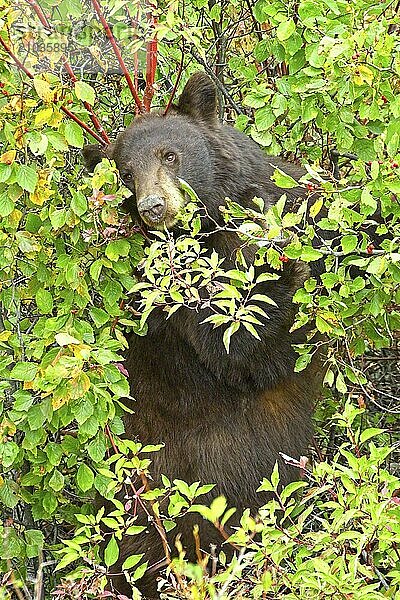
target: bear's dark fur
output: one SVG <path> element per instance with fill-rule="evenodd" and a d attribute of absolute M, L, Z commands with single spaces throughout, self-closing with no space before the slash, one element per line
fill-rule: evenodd
<path fill-rule="evenodd" d="M 129 372 L 135 413 L 125 416 L 126 435 L 146 443 L 164 442 L 166 447 L 154 455 L 151 471 L 156 484 L 162 474 L 187 481 L 217 484 L 206 500 L 222 495 L 240 511 L 248 506 L 254 513 L 266 500 L 265 495 L 255 493 L 260 481 L 271 474 L 275 461 L 279 461 L 282 484 L 286 484 L 298 476 L 297 470 L 280 460 L 279 452 L 298 458 L 305 450 L 312 434 L 311 415 L 320 384 L 320 377 L 317 364 L 297 375 L 293 371 L 296 355 L 290 344 L 303 341 L 300 333 L 288 334 L 294 315 L 292 295 L 308 276 L 308 269 L 303 263 L 289 262 L 284 266 L 279 280 L 260 284 L 256 292 L 266 294 L 276 301 L 276 307 L 268 306 L 269 319 L 258 330 L 261 340 L 256 340 L 243 327 L 232 337 L 229 355 L 224 349 L 221 330 L 201 323 L 209 312 L 180 309 L 167 321 L 162 311 L 150 313 L 147 336 L 130 335 L 126 363 Z M 167 116 L 158 111 L 138 117 L 106 153 L 115 160 L 121 176 L 132 193 L 129 207 L 134 218 L 144 220 L 151 228 L 176 227 L 175 216 L 184 200 L 178 177 L 190 183 L 207 209 L 208 218 L 203 219 L 203 227 L 211 231 L 220 220 L 219 208 L 227 197 L 249 207 L 254 196 L 263 197 L 268 205 L 275 203 L 283 193 L 270 179 L 276 165 L 294 176 L 302 174 L 295 168 L 275 158 L 265 157 L 255 143 L 231 127 L 219 124 L 216 115 L 216 90 L 210 79 L 200 72 L 189 79 L 177 106 Z M 195 523 L 199 523 L 202 548 L 209 552 L 210 544 L 222 542 L 218 532 L 198 515 L 188 514 L 168 535 L 169 546 L 174 550 L 174 540 L 179 533 L 189 559 L 196 560 L 192 531 Z M 157 563 L 164 556 L 159 533 L 151 525 L 145 535 L 125 538 L 122 543 L 121 561 L 131 553 L 144 552 L 150 566 Z M 209 235 L 205 244 L 227 258 L 226 266 L 234 265 L 235 251 L 241 243 L 234 234 L 222 232 Z M 138 585 L 147 598 L 157 598 L 155 575 L 148 575 Z M 99 147 L 91 146 L 84 150 L 87 165 L 92 168 L 101 158 Z M 301 195 L 301 189 L 290 190 L 292 198 Z M 250 262 L 254 250 L 249 248 L 244 252 Z M 126 593 L 128 589 L 119 582 L 117 587 Z M 147 526 L 145 514 L 138 519 Z"/>

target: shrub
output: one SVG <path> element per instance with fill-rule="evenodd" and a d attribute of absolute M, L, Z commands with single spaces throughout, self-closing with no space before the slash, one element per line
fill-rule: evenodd
<path fill-rule="evenodd" d="M 77 1 L 44 2 L 42 16 L 36 3 L 28 3 L 46 29 L 32 29 L 26 7 L 2 7 L 1 85 L 0 227 L 1 461 L 0 499 L 4 521 L 0 549 L 4 596 L 39 597 L 57 586 L 59 597 L 97 597 L 105 579 L 96 548 L 102 536 L 100 523 L 111 528 L 104 559 L 106 569 L 115 562 L 122 533 L 135 536 L 134 504 L 141 501 L 161 532 L 188 510 L 198 510 L 222 530 L 229 513 L 222 498 L 209 508 L 199 505 L 207 485 L 164 480 L 163 490 L 149 491 L 145 478 L 152 466 L 140 453 L 158 450 L 121 439 L 126 399 L 130 394 L 122 359 L 126 330 L 145 335 L 146 317 L 157 299 L 169 311 L 196 300 L 196 284 L 225 276 L 218 257 L 201 253 L 195 198 L 187 216 L 187 235 L 175 241 L 166 234 L 150 244 L 119 208 L 128 191 L 121 187 L 115 167 L 104 162 L 90 178 L 84 172 L 78 155 L 88 129 L 102 140 L 130 122 L 136 109 L 129 88 L 135 86 L 149 102 L 167 103 L 174 83 L 181 86 L 179 65 L 184 65 L 182 79 L 200 67 L 218 75 L 221 111 L 271 153 L 282 153 L 289 159 L 306 163 L 308 174 L 303 183 L 312 199 L 317 191 L 320 198 L 309 212 L 307 198 L 295 213 L 284 211 L 284 198 L 266 215 L 258 202 L 250 212 L 231 203 L 226 213 L 226 226 L 239 231 L 244 243 L 259 240 L 258 260 L 278 267 L 285 258 L 325 262 L 321 280 L 310 279 L 294 298 L 300 309 L 294 327 L 311 324 L 309 344 L 300 347 L 296 370 L 304 369 L 320 345 L 326 353 L 326 398 L 317 409 L 318 450 L 321 455 L 313 468 L 301 462 L 308 480 L 279 491 L 277 472 L 261 485 L 275 495 L 257 519 L 244 514 L 241 527 L 229 542 L 238 546 L 238 558 L 207 578 L 203 564 L 189 565 L 182 556 L 170 565 L 181 597 L 206 598 L 400 598 L 398 479 L 387 470 L 390 447 L 398 457 L 398 406 L 393 387 L 380 396 L 378 379 L 370 378 L 365 360 L 384 357 L 385 348 L 394 347 L 399 329 L 399 163 L 398 29 L 394 3 L 368 0 L 288 3 L 259 0 L 252 6 L 232 0 L 210 6 L 201 0 L 191 0 L 184 9 L 177 3 L 138 8 L 136 31 L 123 25 L 129 4 L 109 2 L 107 15 L 134 78 L 131 86 L 122 78 L 93 13 Z M 225 347 L 238 328 L 256 317 L 248 306 L 238 315 L 235 286 L 226 285 L 224 302 L 214 299 Z M 129 510 L 116 500 L 114 514 L 93 514 L 94 491 L 108 498 L 127 481 L 130 488 Z M 190 296 L 169 278 L 171 247 L 177 272 L 191 267 Z M 87 70 L 86 78 L 68 79 L 58 72 L 62 53 L 67 53 L 77 73 Z M 239 273 L 226 275 L 238 285 L 252 287 L 252 270 L 242 266 Z M 135 580 L 146 568 L 139 555 L 127 559 Z M 138 315 L 129 308 L 132 290 L 143 300 Z M 283 192 L 295 183 L 279 171 L 275 177 Z M 320 227 L 333 233 L 334 243 L 317 239 Z M 134 278 L 140 264 L 146 285 Z M 25 72 L 17 68 L 14 57 L 24 60 Z M 378 249 L 371 241 L 378 236 L 385 238 Z M 325 337 L 316 344 L 311 337 L 316 332 Z M 59 575 L 73 570 L 62 584 Z"/>

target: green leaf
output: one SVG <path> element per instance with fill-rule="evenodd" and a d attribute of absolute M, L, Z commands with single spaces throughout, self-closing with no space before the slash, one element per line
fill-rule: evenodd
<path fill-rule="evenodd" d="M 95 101 L 95 91 L 90 85 L 85 82 L 81 81 L 76 81 L 74 85 L 75 93 L 78 99 L 88 102 L 91 105 L 93 105 Z"/>
<path fill-rule="evenodd" d="M 10 374 L 10 378 L 21 381 L 31 381 L 35 378 L 38 368 L 36 364 L 28 362 L 18 362 L 12 370 Z"/>
<path fill-rule="evenodd" d="M 123 563 L 121 569 L 124 570 L 128 570 L 135 566 L 142 558 L 145 554 L 136 554 L 128 557 Z"/>
<path fill-rule="evenodd" d="M 90 309 L 89 313 L 94 322 L 97 328 L 102 326 L 110 320 L 110 316 L 107 312 L 102 309 L 95 307 L 94 307 Z"/>
<path fill-rule="evenodd" d="M 0 182 L 5 182 L 8 180 L 12 173 L 12 166 L 9 164 L 0 162 Z"/>
<path fill-rule="evenodd" d="M 356 246 L 357 248 L 358 239 L 356 235 L 344 235 L 341 241 L 342 248 L 344 252 L 349 253 L 355 250 Z"/>
<path fill-rule="evenodd" d="M 68 151 L 68 145 L 63 135 L 60 132 L 51 130 L 47 132 L 47 138 L 52 147 L 56 150 L 61 151 L 59 152 L 64 152 Z"/>
<path fill-rule="evenodd" d="M 232 335 L 238 330 L 240 326 L 240 322 L 234 322 L 224 331 L 223 338 L 223 342 L 227 353 L 229 354 L 230 342 Z"/>
<path fill-rule="evenodd" d="M 277 29 L 276 34 L 277 38 L 281 41 L 287 40 L 295 31 L 296 30 L 296 26 L 292 18 L 287 21 L 284 21 L 280 23 Z"/>
<path fill-rule="evenodd" d="M 134 525 L 129 527 L 128 528 L 125 533 L 125 535 L 137 535 L 143 532 L 146 528 L 147 527 L 143 526 Z"/>
<path fill-rule="evenodd" d="M 87 211 L 87 200 L 84 194 L 80 191 L 72 191 L 71 208 L 76 215 L 80 217 Z"/>
<path fill-rule="evenodd" d="M 214 522 L 219 521 L 225 511 L 227 507 L 227 502 L 226 498 L 222 496 L 219 496 L 213 500 L 210 506 L 210 519 Z"/>
<path fill-rule="evenodd" d="M 361 433 L 360 438 L 360 443 L 363 443 L 372 438 L 385 432 L 385 429 L 370 427 L 372 428 L 368 428 Z"/>
<path fill-rule="evenodd" d="M 14 487 L 16 484 L 12 481 L 7 480 L 9 479 L 0 480 L 0 502 L 9 508 L 13 509 L 18 503 L 19 499 L 14 491 Z M 4 554 L 2 554 L 2 558 L 5 558 Z"/>
<path fill-rule="evenodd" d="M 310 262 L 315 261 L 322 257 L 323 255 L 322 253 L 311 246 L 304 246 L 302 249 L 301 256 L 301 260 L 302 260 L 306 262 Z"/>
<path fill-rule="evenodd" d="M 49 486 L 55 491 L 60 491 L 64 486 L 64 478 L 62 474 L 56 469 L 53 472 L 52 476 L 49 481 Z"/>
<path fill-rule="evenodd" d="M 28 165 L 18 165 L 16 172 L 16 181 L 20 186 L 23 189 L 29 192 L 33 193 L 36 187 L 38 180 L 38 176 L 35 169 Z"/>
<path fill-rule="evenodd" d="M 85 492 L 92 488 L 94 481 L 94 475 L 92 470 L 86 464 L 82 463 L 79 468 L 77 472 L 77 483 L 80 489 Z"/>
<path fill-rule="evenodd" d="M 58 443 L 54 442 L 49 442 L 46 447 L 45 450 L 47 456 L 51 465 L 56 466 L 60 464 L 63 454 L 63 450 L 62 446 Z"/>
<path fill-rule="evenodd" d="M 26 544 L 26 553 L 28 558 L 37 557 L 42 549 L 44 545 L 44 535 L 41 531 L 33 529 L 27 529 L 24 533 Z"/>
<path fill-rule="evenodd" d="M 119 547 L 114 535 L 113 534 L 104 551 L 104 561 L 107 567 L 108 567 L 116 563 L 119 557 Z"/>
<path fill-rule="evenodd" d="M 148 565 L 148 561 L 146 561 L 146 562 L 139 566 L 131 575 L 132 580 L 135 581 L 142 578 L 146 571 Z"/>
<path fill-rule="evenodd" d="M 53 308 L 53 298 L 51 293 L 47 290 L 40 288 L 36 293 L 35 298 L 36 304 L 39 310 L 43 314 L 47 314 L 52 312 Z"/>
<path fill-rule="evenodd" d="M 91 459 L 95 462 L 100 462 L 104 457 L 107 447 L 106 441 L 103 433 L 99 432 L 93 440 L 89 443 L 87 447 L 87 451 Z"/>
<path fill-rule="evenodd" d="M 9 196 L 7 191 L 3 191 L 5 192 L 0 193 L 0 217 L 6 217 L 11 214 L 15 207 L 15 205 L 13 201 Z"/>
<path fill-rule="evenodd" d="M 290 189 L 295 187 L 299 187 L 299 183 L 279 168 L 276 168 L 271 178 L 274 181 L 278 187 L 286 189 Z"/>
<path fill-rule="evenodd" d="M 33 82 L 36 91 L 39 97 L 46 102 L 52 102 L 55 93 L 51 90 L 50 85 L 44 78 L 40 77 L 34 77 Z"/>
<path fill-rule="evenodd" d="M 76 123 L 70 120 L 65 127 L 65 137 L 69 145 L 79 148 L 83 148 L 84 142 L 83 129 Z"/>
<path fill-rule="evenodd" d="M 255 123 L 257 127 L 258 131 L 263 131 L 268 130 L 275 121 L 276 118 L 271 107 L 267 105 L 260 109 L 256 111 L 255 116 Z"/>
<path fill-rule="evenodd" d="M 3 443 L 0 450 L 1 462 L 7 471 L 13 464 L 19 453 L 19 448 L 17 444 L 12 441 L 8 441 L 10 442 Z"/>
<path fill-rule="evenodd" d="M 47 513 L 51 515 L 53 513 L 54 513 L 58 505 L 58 503 L 57 499 L 53 493 L 49 491 L 48 491 L 43 494 L 42 501 L 43 507 Z"/>
<path fill-rule="evenodd" d="M 55 335 L 55 340 L 57 344 L 61 346 L 76 345 L 82 343 L 78 339 L 74 337 L 67 333 L 59 333 Z"/>
<path fill-rule="evenodd" d="M 300 372 L 306 368 L 311 361 L 313 355 L 309 354 L 301 354 L 297 359 L 295 365 L 294 371 L 296 372 Z"/>
<path fill-rule="evenodd" d="M 130 244 L 128 240 L 122 239 L 114 240 L 109 242 L 105 250 L 105 254 L 110 260 L 114 261 L 118 260 L 121 256 L 124 257 L 128 256 L 130 249 Z"/>

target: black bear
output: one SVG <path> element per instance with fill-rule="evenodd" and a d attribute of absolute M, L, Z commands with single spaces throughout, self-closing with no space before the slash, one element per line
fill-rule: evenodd
<path fill-rule="evenodd" d="M 301 333 L 288 334 L 294 315 L 292 296 L 308 277 L 308 268 L 302 263 L 290 262 L 283 266 L 279 280 L 262 283 L 257 290 L 273 299 L 277 305 L 268 307 L 269 318 L 259 330 L 260 341 L 242 328 L 232 337 L 229 355 L 224 349 L 221 330 L 202 322 L 208 313 L 181 308 L 167 320 L 161 310 L 150 313 L 147 336 L 130 335 L 126 363 L 129 373 L 135 413 L 125 416 L 126 435 L 146 443 L 164 442 L 165 447 L 153 456 L 152 475 L 156 484 L 162 474 L 191 483 L 197 481 L 216 484 L 205 501 L 222 494 L 239 511 L 248 507 L 255 513 L 267 498 L 255 492 L 263 477 L 270 475 L 280 452 L 297 458 L 305 451 L 312 434 L 312 409 L 320 387 L 319 367 L 315 364 L 297 375 L 293 370 L 296 356 L 291 344 L 302 341 Z M 205 244 L 233 265 L 236 250 L 242 244 L 235 234 L 213 230 L 221 220 L 220 207 L 227 197 L 245 206 L 250 206 L 254 196 L 262 197 L 269 207 L 283 195 L 270 178 L 276 165 L 294 176 L 302 175 L 296 167 L 264 155 L 253 141 L 233 128 L 219 123 L 216 111 L 216 87 L 204 73 L 197 73 L 189 79 L 177 104 L 166 116 L 160 111 L 138 116 L 105 153 L 115 161 L 123 181 L 132 193 L 128 207 L 134 219 L 142 221 L 151 229 L 176 229 L 178 212 L 186 200 L 179 179 L 189 183 L 207 210 L 202 227 L 209 231 Z M 211 543 L 221 543 L 219 533 L 198 515 L 190 514 L 167 535 L 172 550 L 178 533 L 190 559 L 196 560 L 193 537 L 193 525 L 198 522 L 202 547 L 207 553 Z M 161 540 L 157 530 L 150 528 L 142 537 L 128 537 L 122 541 L 121 561 L 131 553 L 144 552 L 149 565 L 157 565 L 164 555 Z M 104 155 L 99 146 L 91 145 L 83 149 L 87 167 L 92 170 Z M 158 598 L 154 572 L 138 583 L 147 599 Z M 280 461 L 281 483 L 286 484 L 299 476 L 297 470 Z M 243 250 L 250 263 L 255 249 Z M 290 190 L 292 198 L 301 195 L 301 188 Z M 117 581 L 118 589 L 127 593 L 127 585 Z"/>

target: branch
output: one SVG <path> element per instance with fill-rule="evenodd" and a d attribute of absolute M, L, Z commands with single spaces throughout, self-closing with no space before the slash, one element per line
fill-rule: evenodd
<path fill-rule="evenodd" d="M 115 54 L 124 76 L 127 82 L 139 112 L 144 112 L 143 106 L 128 71 L 124 61 L 117 43 L 107 22 L 105 18 L 99 3 L 98 0 L 91 0 L 92 4 L 99 19 L 102 24 L 106 34 L 111 44 Z"/>
<path fill-rule="evenodd" d="M 106 144 L 105 140 L 101 137 L 86 124 L 68 109 L 64 105 L 60 105 L 60 110 L 62 111 L 70 118 L 74 121 L 97 141 L 103 146 L 107 145 Z M 29 79 L 33 80 L 34 76 L 17 57 L 13 52 L 6 42 L 5 42 L 0 35 L 0 44 L 2 45 L 6 52 L 12 59 L 15 63 L 19 69 L 25 73 Z M 55 104 L 55 100 L 51 101 Z"/>
<path fill-rule="evenodd" d="M 185 40 L 183 39 L 181 58 L 181 59 L 176 80 L 166 107 L 163 113 L 164 117 L 168 112 L 169 110 L 174 98 L 176 94 L 177 88 L 182 75 L 184 60 Z"/>
<path fill-rule="evenodd" d="M 124 8 L 129 19 L 133 30 L 134 30 L 133 39 L 136 40 L 138 36 L 137 35 L 138 26 L 139 18 L 139 7 L 136 12 L 136 17 L 132 17 L 129 10 L 129 6 Z M 136 49 L 133 56 L 134 70 L 134 83 L 135 89 L 138 89 L 138 77 L 139 65 L 138 52 Z M 140 113 L 136 105 L 136 114 Z"/>
<path fill-rule="evenodd" d="M 154 88 L 155 76 L 157 65 L 157 52 L 158 46 L 156 33 L 154 33 L 152 38 L 146 45 L 146 86 L 144 94 L 144 99 L 143 101 L 145 110 L 148 112 L 150 111 L 151 102 L 154 94 Z M 157 23 L 157 19 L 152 12 L 147 12 L 147 20 L 151 25 L 151 29 L 153 29 Z M 149 5 L 152 10 L 156 7 L 149 1 Z"/>
<path fill-rule="evenodd" d="M 221 83 L 207 63 L 200 55 L 195 49 L 191 49 L 191 53 L 197 62 L 202 65 L 207 74 L 211 77 L 219 91 L 223 94 L 229 103 L 236 112 L 238 114 L 245 114 L 243 110 L 240 107 L 233 99 L 226 89 L 224 85 Z"/>
<path fill-rule="evenodd" d="M 171 561 L 171 556 L 167 538 L 165 529 L 159 516 L 154 507 L 155 501 L 151 499 L 149 502 L 153 512 L 153 515 L 151 515 L 142 499 L 141 500 L 140 494 L 131 481 L 130 482 L 131 488 L 140 505 L 149 519 L 149 520 L 153 521 L 155 527 L 161 539 L 165 556 L 165 559 L 169 565 Z M 116 445 L 108 424 L 105 427 L 105 432 L 112 446 L 114 453 L 119 454 L 119 450 Z M 144 492 L 148 492 L 150 489 L 146 474 L 141 470 L 140 475 Z"/>

